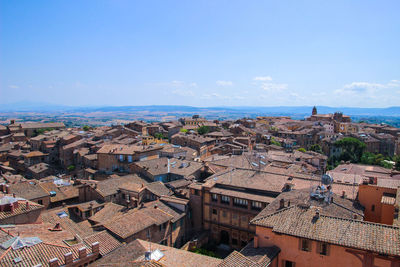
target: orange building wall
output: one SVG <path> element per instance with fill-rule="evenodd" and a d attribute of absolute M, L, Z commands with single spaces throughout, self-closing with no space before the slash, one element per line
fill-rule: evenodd
<path fill-rule="evenodd" d="M 396 195 L 396 189 L 380 187 L 373 185 L 367 185 L 361 184 L 363 185 L 359 185 L 358 199 L 361 204 L 365 207 L 364 214 L 364 220 L 372 222 L 383 223 L 393 225 L 394 207 L 392 209 L 385 207 L 383 211 L 383 205 L 388 206 L 384 204 L 381 204 L 381 200 L 384 193 L 388 193 Z M 375 207 L 374 212 L 372 209 L 372 205 L 376 206 Z"/>
<path fill-rule="evenodd" d="M 354 267 L 358 266 L 362 266 L 362 262 L 354 255 L 346 251 L 345 247 L 333 245 L 329 244 L 329 252 L 327 256 L 319 254 L 317 251 L 318 241 L 311 241 L 311 251 L 307 252 L 300 249 L 300 240 L 299 238 L 287 235 L 279 235 L 272 232 L 272 229 L 263 227 L 256 227 L 256 232 L 258 243 L 258 247 L 264 247 L 273 245 L 278 246 L 281 250 L 277 260 L 279 267 L 283 265 L 284 260 L 288 260 L 295 263 L 295 267 L 330 266 L 334 267 L 341 266 L 350 266 Z M 375 266 L 391 266 L 391 262 L 388 260 L 374 258 L 374 262 Z"/>

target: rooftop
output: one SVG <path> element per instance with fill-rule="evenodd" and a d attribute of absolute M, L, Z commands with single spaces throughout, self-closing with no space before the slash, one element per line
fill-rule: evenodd
<path fill-rule="evenodd" d="M 265 216 L 260 216 L 252 220 L 251 223 L 257 226 L 271 228 L 274 233 L 284 234 L 329 243 L 341 246 L 370 251 L 377 253 L 396 256 L 400 256 L 400 230 L 398 227 L 362 221 L 358 220 L 341 218 L 323 215 L 316 216 L 318 207 L 302 205 L 294 205 Z"/>

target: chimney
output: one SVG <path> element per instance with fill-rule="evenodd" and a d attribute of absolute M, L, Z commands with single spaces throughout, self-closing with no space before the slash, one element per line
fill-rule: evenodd
<path fill-rule="evenodd" d="M 154 209 L 157 209 L 158 207 L 156 203 L 154 206 Z"/>
<path fill-rule="evenodd" d="M 69 253 L 64 254 L 64 257 L 65 265 L 72 264 L 73 262 L 73 256 L 72 252 L 67 252 Z"/>
<path fill-rule="evenodd" d="M 79 256 L 79 259 L 83 259 L 87 257 L 87 252 L 85 247 L 81 247 L 83 248 L 80 248 L 78 252 Z"/>
<path fill-rule="evenodd" d="M 346 196 L 346 192 L 344 191 L 342 191 L 342 198 L 345 198 Z"/>
<path fill-rule="evenodd" d="M 285 201 L 286 200 L 282 199 L 280 201 L 279 209 L 281 209 L 285 207 Z"/>
<path fill-rule="evenodd" d="M 291 203 L 290 204 L 290 199 L 288 202 L 288 207 L 289 207 Z"/>
<path fill-rule="evenodd" d="M 254 248 L 258 248 L 259 239 L 257 235 L 255 236 L 254 237 L 254 243 L 253 241 L 254 245 Z"/>
<path fill-rule="evenodd" d="M 29 210 L 30 206 L 29 207 L 29 203 L 30 202 L 26 201 L 26 210 Z"/>
<path fill-rule="evenodd" d="M 315 215 L 315 219 L 316 217 L 318 219 L 320 215 L 320 213 L 319 209 L 316 209 Z"/>
<path fill-rule="evenodd" d="M 13 198 L 16 198 L 16 194 L 14 192 L 13 194 Z"/>
<path fill-rule="evenodd" d="M 49 267 L 59 267 L 59 265 L 58 258 L 54 258 L 50 260 L 49 263 Z"/>
<path fill-rule="evenodd" d="M 92 253 L 94 254 L 98 254 L 100 253 L 99 248 L 99 242 L 94 242 L 96 243 L 92 243 Z"/>
<path fill-rule="evenodd" d="M 5 185 L 5 193 L 8 194 L 9 194 L 9 185 Z"/>
<path fill-rule="evenodd" d="M 12 214 L 14 211 L 14 203 L 11 203 L 10 206 L 10 210 Z"/>

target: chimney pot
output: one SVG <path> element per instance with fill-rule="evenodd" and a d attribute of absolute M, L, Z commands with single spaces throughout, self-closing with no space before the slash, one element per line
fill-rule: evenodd
<path fill-rule="evenodd" d="M 29 203 L 30 202 L 26 201 L 26 210 L 29 210 L 30 206 L 29 207 Z"/>
<path fill-rule="evenodd" d="M 49 263 L 49 267 L 59 267 L 59 265 L 58 258 L 54 258 L 50 260 Z"/>
<path fill-rule="evenodd" d="M 64 257 L 65 265 L 72 264 L 73 260 L 73 256 L 72 252 L 67 252 L 69 253 L 64 254 Z"/>
<path fill-rule="evenodd" d="M 86 248 L 85 247 L 81 247 L 83 248 L 80 248 L 78 252 L 79 256 L 79 259 L 83 259 L 86 258 L 87 254 Z"/>
<path fill-rule="evenodd" d="M 96 243 L 92 243 L 91 248 L 92 246 L 92 253 L 95 254 L 99 254 L 99 249 L 100 243 L 98 242 L 94 242 Z"/>
<path fill-rule="evenodd" d="M 346 192 L 344 191 L 342 191 L 342 198 L 345 198 L 346 196 Z"/>
<path fill-rule="evenodd" d="M 319 218 L 320 214 L 320 213 L 319 209 L 316 209 L 315 216 L 317 218 Z"/>
<path fill-rule="evenodd" d="M 280 203 L 279 209 L 281 209 L 285 207 L 285 201 L 286 200 L 282 199 L 281 198 Z"/>

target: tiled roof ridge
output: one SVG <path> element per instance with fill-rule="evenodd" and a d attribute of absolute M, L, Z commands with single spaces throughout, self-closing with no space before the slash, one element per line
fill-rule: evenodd
<path fill-rule="evenodd" d="M 333 219 L 340 221 L 356 222 L 357 223 L 369 225 L 376 225 L 382 227 L 384 227 L 390 229 L 400 229 L 400 227 L 399 226 L 383 224 L 379 223 L 366 221 L 355 219 L 348 218 L 344 218 L 333 216 L 321 214 L 318 216 Z M 255 224 L 259 221 L 266 218 L 271 217 L 278 214 L 288 210 L 291 209 L 296 208 L 303 209 L 303 210 L 312 208 L 317 209 L 319 209 L 319 207 L 315 206 L 306 207 L 302 207 L 302 204 L 298 204 L 285 208 L 281 209 L 273 213 L 263 216 L 259 218 L 256 218 L 250 221 L 250 222 Z"/>
<path fill-rule="evenodd" d="M 101 231 L 95 232 L 92 234 L 88 236 L 83 239 L 85 243 L 85 239 L 87 239 L 100 234 L 104 232 L 107 232 L 107 230 L 103 230 Z"/>
<path fill-rule="evenodd" d="M 11 245 L 0 257 L 0 261 L 3 259 L 12 248 Z"/>
<path fill-rule="evenodd" d="M 294 209 L 293 208 L 298 206 L 300 204 L 296 204 L 298 205 L 295 205 L 287 207 L 280 209 L 279 210 L 269 214 L 265 215 L 261 217 L 256 217 L 249 222 L 252 223 L 252 224 L 257 222 L 258 221 L 266 218 L 271 217 L 274 215 L 276 215 L 290 209 Z"/>
<path fill-rule="evenodd" d="M 233 254 L 234 253 L 240 256 L 256 265 L 258 265 L 258 262 L 256 262 L 243 255 L 241 252 L 234 250 Z M 266 255 L 263 256 L 266 257 Z"/>
<path fill-rule="evenodd" d="M 172 216 L 170 217 L 174 218 L 174 216 L 165 211 L 158 207 L 157 209 L 169 216 Z M 151 215 L 150 216 L 151 218 Z"/>
<path fill-rule="evenodd" d="M 71 247 L 57 244 L 55 244 L 47 242 L 42 242 L 42 244 L 47 245 L 59 247 L 70 249 L 72 250 L 72 248 Z"/>
<path fill-rule="evenodd" d="M 2 231 L 7 234 L 13 237 L 15 236 L 13 235 L 4 229 L 5 228 L 0 227 L 0 231 Z"/>

